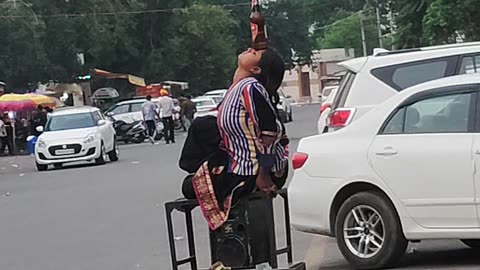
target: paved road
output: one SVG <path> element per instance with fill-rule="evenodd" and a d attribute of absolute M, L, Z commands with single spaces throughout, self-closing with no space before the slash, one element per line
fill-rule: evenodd
<path fill-rule="evenodd" d="M 120 162 L 99 166 L 74 166 L 42 173 L 35 172 L 31 157 L 0 158 L 0 270 L 104 270 L 169 269 L 170 263 L 163 206 L 163 202 L 179 198 L 179 186 L 184 175 L 176 166 L 184 136 L 179 133 L 177 145 L 123 145 Z M 406 256 L 402 263 L 403 269 L 476 269 L 480 261 L 471 250 L 465 248 L 456 241 L 437 241 L 418 244 L 413 253 Z M 350 269 L 339 253 L 334 240 L 294 232 L 295 256 L 297 260 L 307 260 L 310 265 L 309 269 Z M 297 145 L 298 139 L 315 133 L 315 123 L 319 108 L 313 105 L 295 108 L 295 122 L 288 125 L 290 136 L 293 140 L 293 149 Z M 208 251 L 207 228 L 198 210 L 195 214 L 197 248 L 202 266 L 208 266 Z M 185 244 L 185 235 L 180 218 L 176 217 L 177 228 L 176 235 L 178 245 Z M 185 249 L 179 248 L 179 254 L 185 254 Z M 282 227 L 278 226 L 279 235 L 283 234 Z"/>

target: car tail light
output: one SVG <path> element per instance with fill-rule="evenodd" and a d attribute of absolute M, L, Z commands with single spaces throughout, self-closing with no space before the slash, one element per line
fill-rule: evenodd
<path fill-rule="evenodd" d="M 328 104 L 323 104 L 321 107 L 320 114 L 321 114 L 326 110 L 329 108 L 331 108 L 331 104 L 330 104 L 326 103 Z"/>
<path fill-rule="evenodd" d="M 218 108 L 216 107 L 211 109 L 210 108 L 209 112 L 214 112 L 218 111 Z"/>
<path fill-rule="evenodd" d="M 292 160 L 293 168 L 296 170 L 302 168 L 306 162 L 308 158 L 308 154 L 302 153 L 295 153 L 293 156 Z"/>
<path fill-rule="evenodd" d="M 329 127 L 334 128 L 339 128 L 347 126 L 353 117 L 354 113 L 354 109 L 345 108 L 341 108 L 336 110 L 330 114 L 329 119 Z"/>

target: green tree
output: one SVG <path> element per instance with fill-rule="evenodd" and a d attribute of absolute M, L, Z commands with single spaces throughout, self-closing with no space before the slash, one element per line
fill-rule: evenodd
<path fill-rule="evenodd" d="M 173 23 L 177 29 L 168 39 L 167 51 L 164 64 L 173 70 L 173 79 L 185 81 L 190 81 L 192 89 L 198 92 L 204 92 L 213 88 L 226 88 L 231 80 L 236 63 L 235 45 L 234 44 L 235 38 L 230 32 L 233 22 L 226 11 L 218 7 L 203 5 L 194 5 L 190 7 L 177 12 Z"/>
<path fill-rule="evenodd" d="M 348 49 L 353 48 L 356 56 L 363 56 L 363 49 L 361 32 L 360 21 L 362 15 L 356 13 L 344 19 L 342 19 L 327 27 L 323 36 L 317 40 L 319 47 L 323 49 L 338 48 L 344 48 Z M 364 17 L 364 23 L 368 53 L 371 54 L 374 48 L 379 47 L 376 20 L 374 17 Z"/>
<path fill-rule="evenodd" d="M 42 42 L 45 38 L 45 22 L 35 14 L 30 3 L 26 3 L 22 1 L 5 1 L 0 6 L 0 15 L 7 16 L 29 16 L 29 18 L 5 18 L 0 25 L 0 30 L 3 34 L 4 43 L 0 48 L 0 74 L 7 83 L 9 87 L 14 88 L 24 86 L 23 82 L 31 82 L 39 78 L 49 76 L 48 71 L 50 64 L 47 56 L 44 51 Z"/>
<path fill-rule="evenodd" d="M 278 49 L 284 57 L 287 62 L 306 63 L 310 62 L 310 58 L 313 45 L 312 33 L 309 31 L 311 26 L 313 25 L 313 21 L 308 16 L 304 0 L 293 1 L 287 0 L 280 0 L 269 2 L 265 13 L 268 25 L 268 32 L 272 45 Z"/>
<path fill-rule="evenodd" d="M 478 10 L 480 10 L 480 1 L 476 0 L 434 0 L 429 6 L 423 19 L 424 39 L 426 43 L 430 44 L 453 43 L 459 35 L 467 41 L 479 40 L 480 36 L 480 19 L 478 15 Z"/>

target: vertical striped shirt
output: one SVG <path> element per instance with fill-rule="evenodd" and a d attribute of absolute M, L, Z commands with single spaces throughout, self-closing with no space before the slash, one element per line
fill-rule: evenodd
<path fill-rule="evenodd" d="M 278 118 L 274 107 L 268 98 L 268 94 L 264 87 L 254 78 L 250 77 L 242 80 L 230 88 L 225 97 L 219 109 L 218 120 L 218 125 L 224 146 L 229 156 L 229 172 L 239 175 L 246 176 L 258 175 L 259 167 L 271 168 L 273 171 L 280 170 L 279 167 L 284 166 L 287 162 L 285 157 L 288 156 L 288 151 L 278 143 L 283 133 L 283 127 Z M 260 141 L 261 135 L 266 135 L 275 137 L 276 141 L 272 146 L 268 147 L 264 146 Z M 271 130 L 261 130 L 262 123 L 267 123 Z M 261 109 L 258 104 L 262 104 Z"/>

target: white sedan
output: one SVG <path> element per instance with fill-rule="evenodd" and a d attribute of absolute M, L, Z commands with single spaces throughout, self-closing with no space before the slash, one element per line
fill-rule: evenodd
<path fill-rule="evenodd" d="M 470 247 L 480 247 L 480 79 L 479 75 L 465 75 L 442 79 L 413 87 L 394 96 L 342 130 L 302 139 L 293 160 L 295 174 L 289 188 L 291 219 L 294 227 L 300 231 L 336 237 L 340 250 L 347 260 L 357 269 L 376 269 L 395 265 L 406 249 L 408 242 L 430 239 L 460 239 Z"/>
<path fill-rule="evenodd" d="M 191 100 L 195 103 L 197 111 L 194 117 L 196 118 L 210 115 L 213 116 L 217 116 L 218 114 L 218 109 L 217 109 L 219 104 L 223 99 L 222 97 L 210 96 L 204 96 L 202 97 L 197 97 L 197 98 Z"/>
<path fill-rule="evenodd" d="M 94 160 L 98 164 L 104 164 L 108 158 L 111 161 L 117 161 L 119 153 L 115 141 L 115 132 L 110 121 L 106 121 L 98 108 L 87 107 L 76 108 L 59 110 L 50 115 L 46 127 L 39 127 L 36 129 L 40 132 L 45 131 L 39 137 L 35 146 L 35 155 L 37 170 L 42 171 L 47 170 L 49 165 L 59 168 L 65 163 L 77 162 Z"/>

